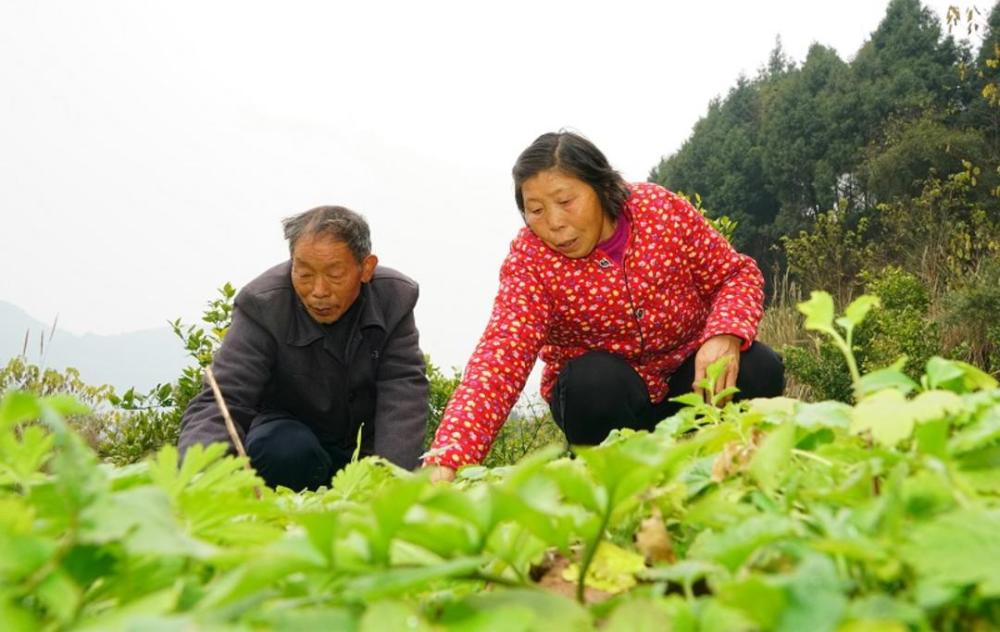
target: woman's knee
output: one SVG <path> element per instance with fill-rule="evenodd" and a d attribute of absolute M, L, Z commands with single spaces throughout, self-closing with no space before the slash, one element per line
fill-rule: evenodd
<path fill-rule="evenodd" d="M 739 398 L 768 397 L 776 397 L 783 394 L 785 385 L 785 370 L 783 361 L 780 355 L 766 344 L 755 341 L 748 350 L 741 355 L 740 371 L 737 381 L 737 386 L 740 390 Z"/>
<path fill-rule="evenodd" d="M 556 421 L 564 431 L 569 441 L 575 444 L 595 444 L 603 440 L 611 429 L 635 424 L 637 407 L 649 401 L 645 384 L 624 358 L 604 351 L 591 351 L 567 362 L 560 373 L 553 396 L 552 409 Z"/>

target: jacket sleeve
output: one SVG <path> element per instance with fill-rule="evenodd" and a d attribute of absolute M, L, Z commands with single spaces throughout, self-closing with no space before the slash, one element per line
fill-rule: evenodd
<path fill-rule="evenodd" d="M 496 436 L 520 395 L 548 332 L 553 303 L 541 284 L 525 265 L 526 256 L 515 241 L 510 253 L 501 268 L 500 283 L 489 322 L 444 413 L 426 463 L 443 465 L 453 468 L 472 463 L 480 463 L 486 456 Z"/>
<path fill-rule="evenodd" d="M 212 363 L 212 370 L 241 439 L 245 438 L 251 422 L 258 413 L 259 402 L 272 373 L 276 350 L 276 343 L 273 337 L 253 316 L 252 302 L 249 296 L 238 296 L 235 303 L 232 322 Z M 182 418 L 178 446 L 182 457 L 192 444 L 229 443 L 231 452 L 235 453 L 235 447 L 231 444 L 224 420 L 207 380 L 203 380 L 203 389 L 189 404 Z"/>
<path fill-rule="evenodd" d="M 672 211 L 679 215 L 683 232 L 681 252 L 685 256 L 697 291 L 710 305 L 710 310 L 699 341 L 699 346 L 713 336 L 724 334 L 736 335 L 743 340 L 741 350 L 746 351 L 755 339 L 758 325 L 763 315 L 764 278 L 753 258 L 737 252 L 727 240 L 711 226 L 704 216 L 687 201 L 671 195 Z"/>
<path fill-rule="evenodd" d="M 382 350 L 376 377 L 376 403 L 374 423 L 374 453 L 404 468 L 413 469 L 418 465 L 426 428 L 428 413 L 428 383 L 423 355 L 419 346 L 419 337 L 412 308 L 389 335 Z"/>

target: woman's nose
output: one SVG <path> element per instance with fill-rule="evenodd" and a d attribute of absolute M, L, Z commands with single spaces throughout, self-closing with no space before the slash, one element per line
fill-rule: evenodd
<path fill-rule="evenodd" d="M 547 223 L 549 231 L 554 233 L 560 231 L 566 224 L 565 217 L 561 210 L 557 209 L 547 214 Z"/>

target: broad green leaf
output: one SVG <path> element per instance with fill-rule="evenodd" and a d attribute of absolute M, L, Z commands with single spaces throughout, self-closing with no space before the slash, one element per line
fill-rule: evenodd
<path fill-rule="evenodd" d="M 882 594 L 876 594 L 857 599 L 851 602 L 846 613 L 847 619 L 859 622 L 866 622 L 890 627 L 874 628 L 869 628 L 875 630 L 892 630 L 891 625 L 896 624 L 899 630 L 907 630 L 905 623 L 923 629 L 927 629 L 928 625 L 923 611 L 914 604 Z"/>
<path fill-rule="evenodd" d="M 56 569 L 45 578 L 34 593 L 56 620 L 65 625 L 72 621 L 81 602 L 83 590 L 61 569 Z"/>
<path fill-rule="evenodd" d="M 921 578 L 939 584 L 962 586 L 978 585 L 980 593 L 988 597 L 1000 597 L 1000 539 L 996 538 L 1000 530 L 1000 512 L 977 508 L 970 508 L 944 514 L 927 523 L 917 525 L 910 533 L 901 550 L 902 559 L 913 567 Z"/>
<path fill-rule="evenodd" d="M 954 497 L 953 483 L 940 473 L 927 470 L 921 470 L 903 481 L 903 498 L 908 515 L 916 519 L 925 520 L 954 507 L 956 503 Z"/>
<path fill-rule="evenodd" d="M 415 544 L 446 558 L 456 556 L 477 555 L 484 541 L 475 525 L 444 513 L 428 511 L 424 506 L 418 505 L 411 508 L 407 514 L 406 526 L 398 531 L 394 537 Z"/>
<path fill-rule="evenodd" d="M 7 630 L 18 631 L 37 630 L 41 628 L 40 624 L 32 611 L 12 602 L 0 593 L 0 629 Z"/>
<path fill-rule="evenodd" d="M 464 600 L 461 605 L 477 610 L 492 610 L 502 608 L 529 608 L 536 616 L 537 624 L 527 629 L 537 632 L 583 632 L 594 629 L 592 619 L 588 611 L 571 599 L 541 590 L 523 589 L 515 589 L 500 591 L 482 592 Z"/>
<path fill-rule="evenodd" d="M 359 625 L 359 617 L 349 610 L 334 608 L 311 608 L 295 604 L 286 608 L 269 611 L 265 613 L 252 613 L 246 617 L 246 622 L 251 625 L 252 629 L 266 629 L 275 632 L 300 632 L 308 630 L 324 630 L 340 632 L 355 632 Z"/>
<path fill-rule="evenodd" d="M 927 361 L 925 373 L 930 389 L 946 388 L 946 384 L 958 384 L 964 375 L 964 372 L 956 362 L 937 356 L 933 356 Z"/>
<path fill-rule="evenodd" d="M 276 583 L 283 581 L 295 574 L 317 571 L 326 567 L 326 560 L 311 544 L 308 539 L 300 535 L 289 535 L 283 539 L 256 550 L 254 555 L 213 583 L 205 596 L 199 604 L 204 607 L 217 607 L 233 604 L 247 598 L 270 591 Z"/>
<path fill-rule="evenodd" d="M 852 408 L 848 405 L 841 402 L 831 401 L 826 401 L 815 403 L 798 403 L 794 418 L 797 425 L 804 428 L 849 428 Z"/>
<path fill-rule="evenodd" d="M 862 400 L 853 409 L 850 431 L 856 435 L 870 430 L 873 439 L 880 444 L 891 448 L 912 435 L 915 419 L 912 409 L 902 393 L 896 390 L 884 390 Z"/>
<path fill-rule="evenodd" d="M 784 477 L 788 472 L 788 465 L 795 440 L 795 425 L 791 422 L 786 422 L 769 433 L 764 439 L 751 459 L 748 470 L 752 478 L 766 491 L 773 491 L 782 481 Z"/>
<path fill-rule="evenodd" d="M 920 423 L 937 420 L 945 417 L 955 415 L 964 410 L 965 404 L 961 397 L 950 391 L 940 390 L 930 390 L 918 394 L 909 404 L 916 422 Z"/>
<path fill-rule="evenodd" d="M 670 398 L 670 401 L 679 403 L 686 406 L 697 406 L 705 404 L 704 399 L 701 395 L 691 392 L 693 393 L 687 393 L 680 396 Z"/>
<path fill-rule="evenodd" d="M 474 608 L 466 603 L 448 604 L 439 622 L 450 632 L 528 632 L 545 629 L 545 619 L 528 606 L 514 604 L 494 606 L 487 608 Z"/>
<path fill-rule="evenodd" d="M 657 599 L 646 597 L 641 597 L 625 601 L 615 608 L 601 629 L 609 631 L 638 632 L 694 632 L 697 624 L 688 604 L 678 599 Z"/>
<path fill-rule="evenodd" d="M 945 458 L 948 452 L 947 447 L 950 425 L 948 419 L 940 419 L 933 421 L 920 423 L 915 427 L 914 436 L 916 440 L 918 448 L 921 453 L 931 455 L 940 458 Z"/>
<path fill-rule="evenodd" d="M 984 413 L 974 422 L 955 434 L 949 442 L 949 448 L 952 453 L 959 454 L 971 451 L 989 445 L 1000 439 L 1000 403 Z"/>
<path fill-rule="evenodd" d="M 325 499 L 335 499 L 365 501 L 369 499 L 392 479 L 392 472 L 379 460 L 367 458 L 359 461 L 353 461 L 337 472 L 332 481 L 330 491 L 325 495 Z"/>
<path fill-rule="evenodd" d="M 37 397 L 31 394 L 19 391 L 10 391 L 4 395 L 0 403 L 0 433 L 15 425 L 38 418 L 41 414 L 41 409 Z"/>
<path fill-rule="evenodd" d="M 862 295 L 850 303 L 846 308 L 844 312 L 845 318 L 854 326 L 860 325 L 872 308 L 880 305 L 880 301 L 878 297 L 870 295 Z"/>
<path fill-rule="evenodd" d="M 71 395 L 63 394 L 56 394 L 39 399 L 43 412 L 47 409 L 62 417 L 67 417 L 75 415 L 84 415 L 91 412 L 90 408 Z"/>
<path fill-rule="evenodd" d="M 55 539 L 32 535 L 27 533 L 21 534 L 12 534 L 0 528 L 0 580 L 6 581 L 17 582 L 25 578 L 43 566 L 55 553 L 57 549 L 57 543 Z"/>
<path fill-rule="evenodd" d="M 919 385 L 902 371 L 902 366 L 895 365 L 868 373 L 861 377 L 859 385 L 859 394 L 863 398 L 882 390 L 889 389 L 895 389 L 906 395 L 918 389 Z M 900 360 L 905 361 L 905 357 Z"/>
<path fill-rule="evenodd" d="M 771 629 L 775 626 L 782 611 L 786 607 L 787 601 L 786 591 L 781 587 L 773 585 L 758 575 L 752 575 L 738 580 L 723 582 L 716 586 L 714 592 L 721 603 L 741 611 L 763 629 Z"/>
<path fill-rule="evenodd" d="M 730 356 L 722 356 L 710 364 L 706 368 L 706 377 L 708 381 L 709 390 L 713 392 L 715 391 L 715 386 L 718 382 L 719 378 L 725 373 L 727 366 L 731 360 Z"/>
<path fill-rule="evenodd" d="M 362 617 L 358 628 L 359 632 L 382 632 L 391 631 L 432 632 L 432 628 L 422 618 L 414 607 L 398 601 L 380 601 L 369 606 Z"/>
<path fill-rule="evenodd" d="M 698 534 L 688 552 L 689 558 L 717 562 L 732 571 L 738 569 L 756 550 L 773 542 L 781 541 L 795 534 L 795 528 L 792 521 L 782 516 L 762 515 L 747 520 L 717 533 L 707 530 Z"/>
<path fill-rule="evenodd" d="M 437 486 L 431 490 L 431 495 L 422 501 L 423 505 L 428 508 L 437 510 L 473 525 L 482 536 L 487 535 L 494 525 L 492 506 L 492 499 L 487 486 L 478 486 L 463 490 L 458 490 L 450 486 Z"/>
<path fill-rule="evenodd" d="M 742 611 L 726 606 L 716 599 L 699 599 L 699 632 L 717 632 L 748 631 L 754 630 L 754 623 Z"/>
<path fill-rule="evenodd" d="M 584 463 L 580 459 L 555 462 L 549 467 L 547 472 L 557 483 L 562 494 L 568 501 L 578 503 L 588 510 L 598 514 L 607 503 L 607 493 L 596 485 Z"/>
<path fill-rule="evenodd" d="M 363 602 L 418 592 L 425 589 L 433 582 L 443 579 L 474 575 L 484 561 L 480 558 L 456 558 L 434 566 L 411 568 L 395 568 L 379 572 L 372 572 L 350 580 L 343 588 L 343 597 L 350 601 Z"/>
<path fill-rule="evenodd" d="M 102 544 L 121 540 L 129 552 L 136 555 L 172 555 L 196 558 L 205 558 L 215 553 L 214 547 L 189 537 L 180 527 L 171 510 L 169 499 L 163 490 L 152 486 L 144 486 L 102 496 L 84 510 L 81 516 L 80 540 L 84 542 Z"/>
<path fill-rule="evenodd" d="M 794 414 L 798 400 L 786 397 L 773 397 L 771 398 L 755 398 L 748 401 L 749 409 L 751 412 L 761 414 L 765 420 L 776 418 L 782 421 L 785 416 Z"/>
<path fill-rule="evenodd" d="M 828 293 L 824 292 L 813 291 L 808 301 L 802 302 L 797 305 L 798 310 L 805 315 L 805 328 L 809 330 L 826 331 L 833 331 L 834 307 L 832 298 Z"/>
<path fill-rule="evenodd" d="M 926 378 L 930 388 L 950 390 L 961 394 L 981 390 L 993 389 L 998 387 L 997 380 L 976 367 L 964 362 L 953 360 L 948 360 L 935 356 L 928 360 L 926 368 Z"/>
<path fill-rule="evenodd" d="M 845 593 L 847 588 L 838 577 L 836 569 L 832 561 L 826 556 L 813 554 L 805 558 L 791 575 L 774 579 L 780 583 L 785 585 L 788 603 L 781 613 L 777 624 L 774 629 L 779 632 L 798 632 L 804 630 L 815 632 L 835 631 L 848 603 Z"/>

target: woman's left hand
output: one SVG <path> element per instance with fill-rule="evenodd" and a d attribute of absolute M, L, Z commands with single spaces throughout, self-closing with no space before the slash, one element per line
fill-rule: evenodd
<path fill-rule="evenodd" d="M 730 359 L 714 387 L 714 392 L 717 393 L 727 388 L 735 386 L 739 369 L 739 358 L 742 339 L 737 336 L 725 334 L 715 336 L 704 342 L 695 355 L 695 365 L 693 391 L 703 397 L 707 403 L 710 403 L 709 395 L 700 385 L 701 380 L 705 379 L 707 367 L 723 356 L 730 356 Z M 728 397 L 719 402 L 720 407 L 729 401 L 732 397 Z"/>

